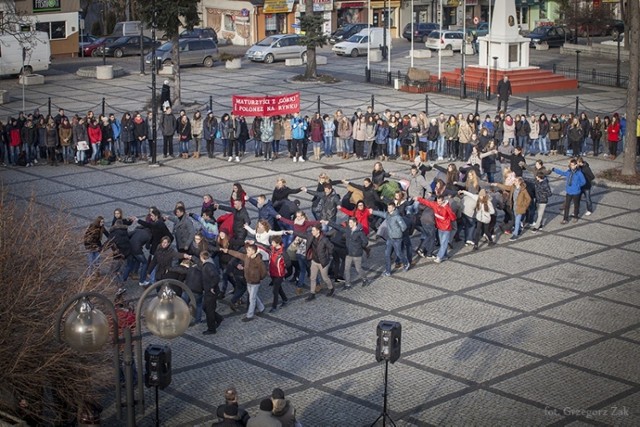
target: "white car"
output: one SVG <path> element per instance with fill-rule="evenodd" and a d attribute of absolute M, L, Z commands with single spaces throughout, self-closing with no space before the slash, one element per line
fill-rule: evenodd
<path fill-rule="evenodd" d="M 428 49 L 437 50 L 442 50 L 440 49 L 448 50 L 461 51 L 464 37 L 464 33 L 461 31 L 435 30 L 430 33 L 425 44 Z"/>
<path fill-rule="evenodd" d="M 367 55 L 367 49 L 378 49 L 385 44 L 385 35 L 386 37 L 386 47 L 391 48 L 392 39 L 388 29 L 378 28 L 365 28 L 345 41 L 339 42 L 332 47 L 332 51 L 341 56 L 344 55 L 348 55 L 354 57 L 361 55 Z"/>

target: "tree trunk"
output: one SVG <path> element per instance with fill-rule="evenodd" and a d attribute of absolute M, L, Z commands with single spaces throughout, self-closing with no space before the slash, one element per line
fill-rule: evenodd
<path fill-rule="evenodd" d="M 316 78 L 317 76 L 316 51 L 316 47 L 307 47 L 307 60 L 306 69 L 304 74 L 305 78 Z M 311 14 L 315 13 L 313 10 L 313 0 L 305 0 L 305 14 Z"/>
<path fill-rule="evenodd" d="M 174 96 L 173 105 L 181 105 L 181 92 L 180 69 L 180 59 L 179 38 L 178 31 L 176 34 L 172 40 L 173 44 L 172 53 L 174 69 Z"/>
<path fill-rule="evenodd" d="M 638 104 L 638 96 L 640 69 L 640 0 L 630 0 L 627 7 L 630 24 L 628 33 L 629 37 L 629 79 L 627 91 L 627 98 L 626 119 L 627 123 L 625 137 L 623 165 L 621 170 L 622 175 L 633 175 L 637 174 L 636 154 L 637 146 L 636 130 L 637 126 Z"/>

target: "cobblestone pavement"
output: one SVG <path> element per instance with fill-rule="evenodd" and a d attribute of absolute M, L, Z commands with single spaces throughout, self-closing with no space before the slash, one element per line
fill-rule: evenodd
<path fill-rule="evenodd" d="M 247 324 L 224 303 L 220 304 L 225 320 L 215 336 L 202 336 L 204 325 L 195 326 L 169 343 L 173 354 L 173 383 L 159 395 L 161 424 L 167 426 L 209 426 L 226 387 L 233 384 L 239 391 L 241 403 L 254 415 L 261 399 L 280 386 L 297 409 L 298 419 L 306 426 L 369 426 L 381 412 L 384 365 L 375 361 L 376 324 L 383 319 L 402 323 L 402 355 L 389 369 L 389 413 L 399 426 L 457 425 L 601 425 L 634 426 L 640 424 L 640 364 L 636 363 L 640 344 L 640 192 L 594 188 L 595 212 L 574 224 L 560 225 L 563 181 L 552 179 L 553 195 L 543 233 L 526 233 L 514 243 L 500 235 L 497 246 L 473 252 L 457 242 L 450 260 L 438 265 L 421 258 L 407 273 L 397 271 L 390 277 L 382 277 L 382 245 L 377 241 L 365 266 L 376 280 L 367 288 L 338 289 L 334 298 L 320 297 L 309 303 L 294 295 L 292 285 L 284 285 L 292 304 Z M 119 206 L 128 215 L 142 215 L 151 204 L 167 212 L 181 199 L 190 211 L 198 210 L 205 192 L 225 201 L 235 181 L 243 182 L 249 194 L 271 193 L 277 177 L 285 176 L 291 186 L 312 185 L 320 172 L 328 172 L 332 178 L 361 179 L 369 175 L 373 163 L 332 159 L 301 164 L 279 159 L 270 164 L 248 155 L 239 165 L 218 159 L 172 159 L 156 169 L 140 164 L 82 168 L 71 166 L 0 169 L 0 178 L 12 197 L 23 198 L 33 193 L 44 207 L 71 209 L 82 229 L 97 215 L 109 216 Z M 387 107 L 403 110 L 422 108 L 424 98 L 349 81 L 330 86 L 292 85 L 284 80 L 296 70 L 249 64 L 244 71 L 230 73 L 221 67 L 184 69 L 184 99 L 205 103 L 213 93 L 215 114 L 228 109 L 232 93 L 284 93 L 300 90 L 304 112 L 313 112 L 317 96 L 321 94 L 323 111 L 364 107 L 374 92 L 377 111 Z M 27 110 L 46 103 L 48 95 L 71 113 L 97 107 L 102 96 L 109 97 L 107 112 L 142 108 L 148 77 L 130 75 L 107 83 L 81 79 L 53 70 L 46 86 L 29 88 Z M 623 91 L 592 87 L 579 94 L 606 113 L 625 103 Z M 470 102 L 433 96 L 445 112 L 471 111 Z M 145 416 L 138 414 L 139 426 L 153 426 L 154 394 L 147 389 Z M 21 108 L 18 88 L 6 81 L 13 102 L 0 107 L 0 116 Z M 544 97 L 544 104 L 565 109 L 566 95 Z M 118 426 L 113 403 L 106 408 L 104 425 Z M 391 172 L 408 171 L 407 163 L 387 162 L 384 167 Z M 611 161 L 588 158 L 595 171 L 610 167 Z M 134 299 L 140 292 L 136 283 L 129 282 L 127 295 Z M 260 294 L 263 301 L 270 302 L 271 288 L 263 284 Z M 564 157 L 544 158 L 551 165 L 566 166 Z M 146 333 L 143 345 L 166 342 Z M 301 194 L 302 207 L 309 209 L 310 197 Z M 480 103 L 481 111 L 493 111 L 493 105 Z"/>

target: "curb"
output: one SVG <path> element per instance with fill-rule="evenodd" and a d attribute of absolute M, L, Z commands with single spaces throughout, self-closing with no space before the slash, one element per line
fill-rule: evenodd
<path fill-rule="evenodd" d="M 633 190 L 640 190 L 640 185 L 626 184 L 608 180 L 601 178 L 597 178 L 592 184 L 601 187 L 614 189 Z"/>

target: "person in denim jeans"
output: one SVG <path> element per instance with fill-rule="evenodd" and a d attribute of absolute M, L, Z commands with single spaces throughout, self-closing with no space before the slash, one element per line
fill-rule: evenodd
<path fill-rule="evenodd" d="M 332 118 L 326 113 L 323 117 L 323 131 L 324 145 L 323 149 L 325 157 L 331 157 L 334 143 L 335 124 Z"/>
<path fill-rule="evenodd" d="M 257 248 L 255 244 L 249 244 L 245 246 L 246 254 L 236 251 L 224 248 L 219 250 L 241 260 L 243 263 L 244 277 L 247 283 L 247 289 L 249 293 L 249 306 L 246 316 L 241 320 L 245 322 L 253 320 L 256 313 L 260 314 L 266 309 L 258 295 L 260 283 L 267 275 L 267 269 L 262 259 L 257 252 Z"/>
<path fill-rule="evenodd" d="M 457 218 L 451 207 L 447 198 L 442 194 L 437 196 L 436 201 L 433 201 L 418 197 L 416 199 L 419 203 L 432 209 L 434 213 L 436 226 L 440 243 L 440 247 L 434 262 L 440 263 L 446 259 L 449 241 L 452 228 L 452 223 L 456 221 Z"/>
<path fill-rule="evenodd" d="M 515 219 L 514 227 L 510 241 L 515 241 L 519 236 L 524 215 L 526 214 L 532 199 L 527 190 L 526 183 L 522 177 L 517 177 L 514 184 L 510 186 L 498 183 L 490 184 L 493 186 L 497 186 L 503 190 L 507 191 L 509 193 L 508 204 L 512 207 Z"/>
<path fill-rule="evenodd" d="M 407 226 L 396 206 L 394 202 L 392 202 L 387 204 L 387 212 L 377 211 L 373 211 L 372 214 L 385 219 L 387 232 L 385 255 L 385 268 L 383 275 L 387 277 L 391 275 L 391 256 L 393 250 L 396 256 L 400 258 L 400 262 L 404 265 L 404 271 L 406 271 L 410 268 L 410 264 L 402 247 L 403 232 L 406 230 Z"/>
<path fill-rule="evenodd" d="M 101 129 L 98 123 L 97 119 L 93 118 L 89 124 L 88 129 L 88 133 L 89 141 L 92 151 L 91 161 L 94 166 L 99 158 L 100 150 L 100 146 L 102 139 L 102 134 Z"/>
<path fill-rule="evenodd" d="M 549 135 L 550 125 L 546 116 L 543 112 L 539 118 L 539 125 L 538 146 L 538 150 L 539 154 L 543 154 L 548 157 L 549 153 Z"/>

